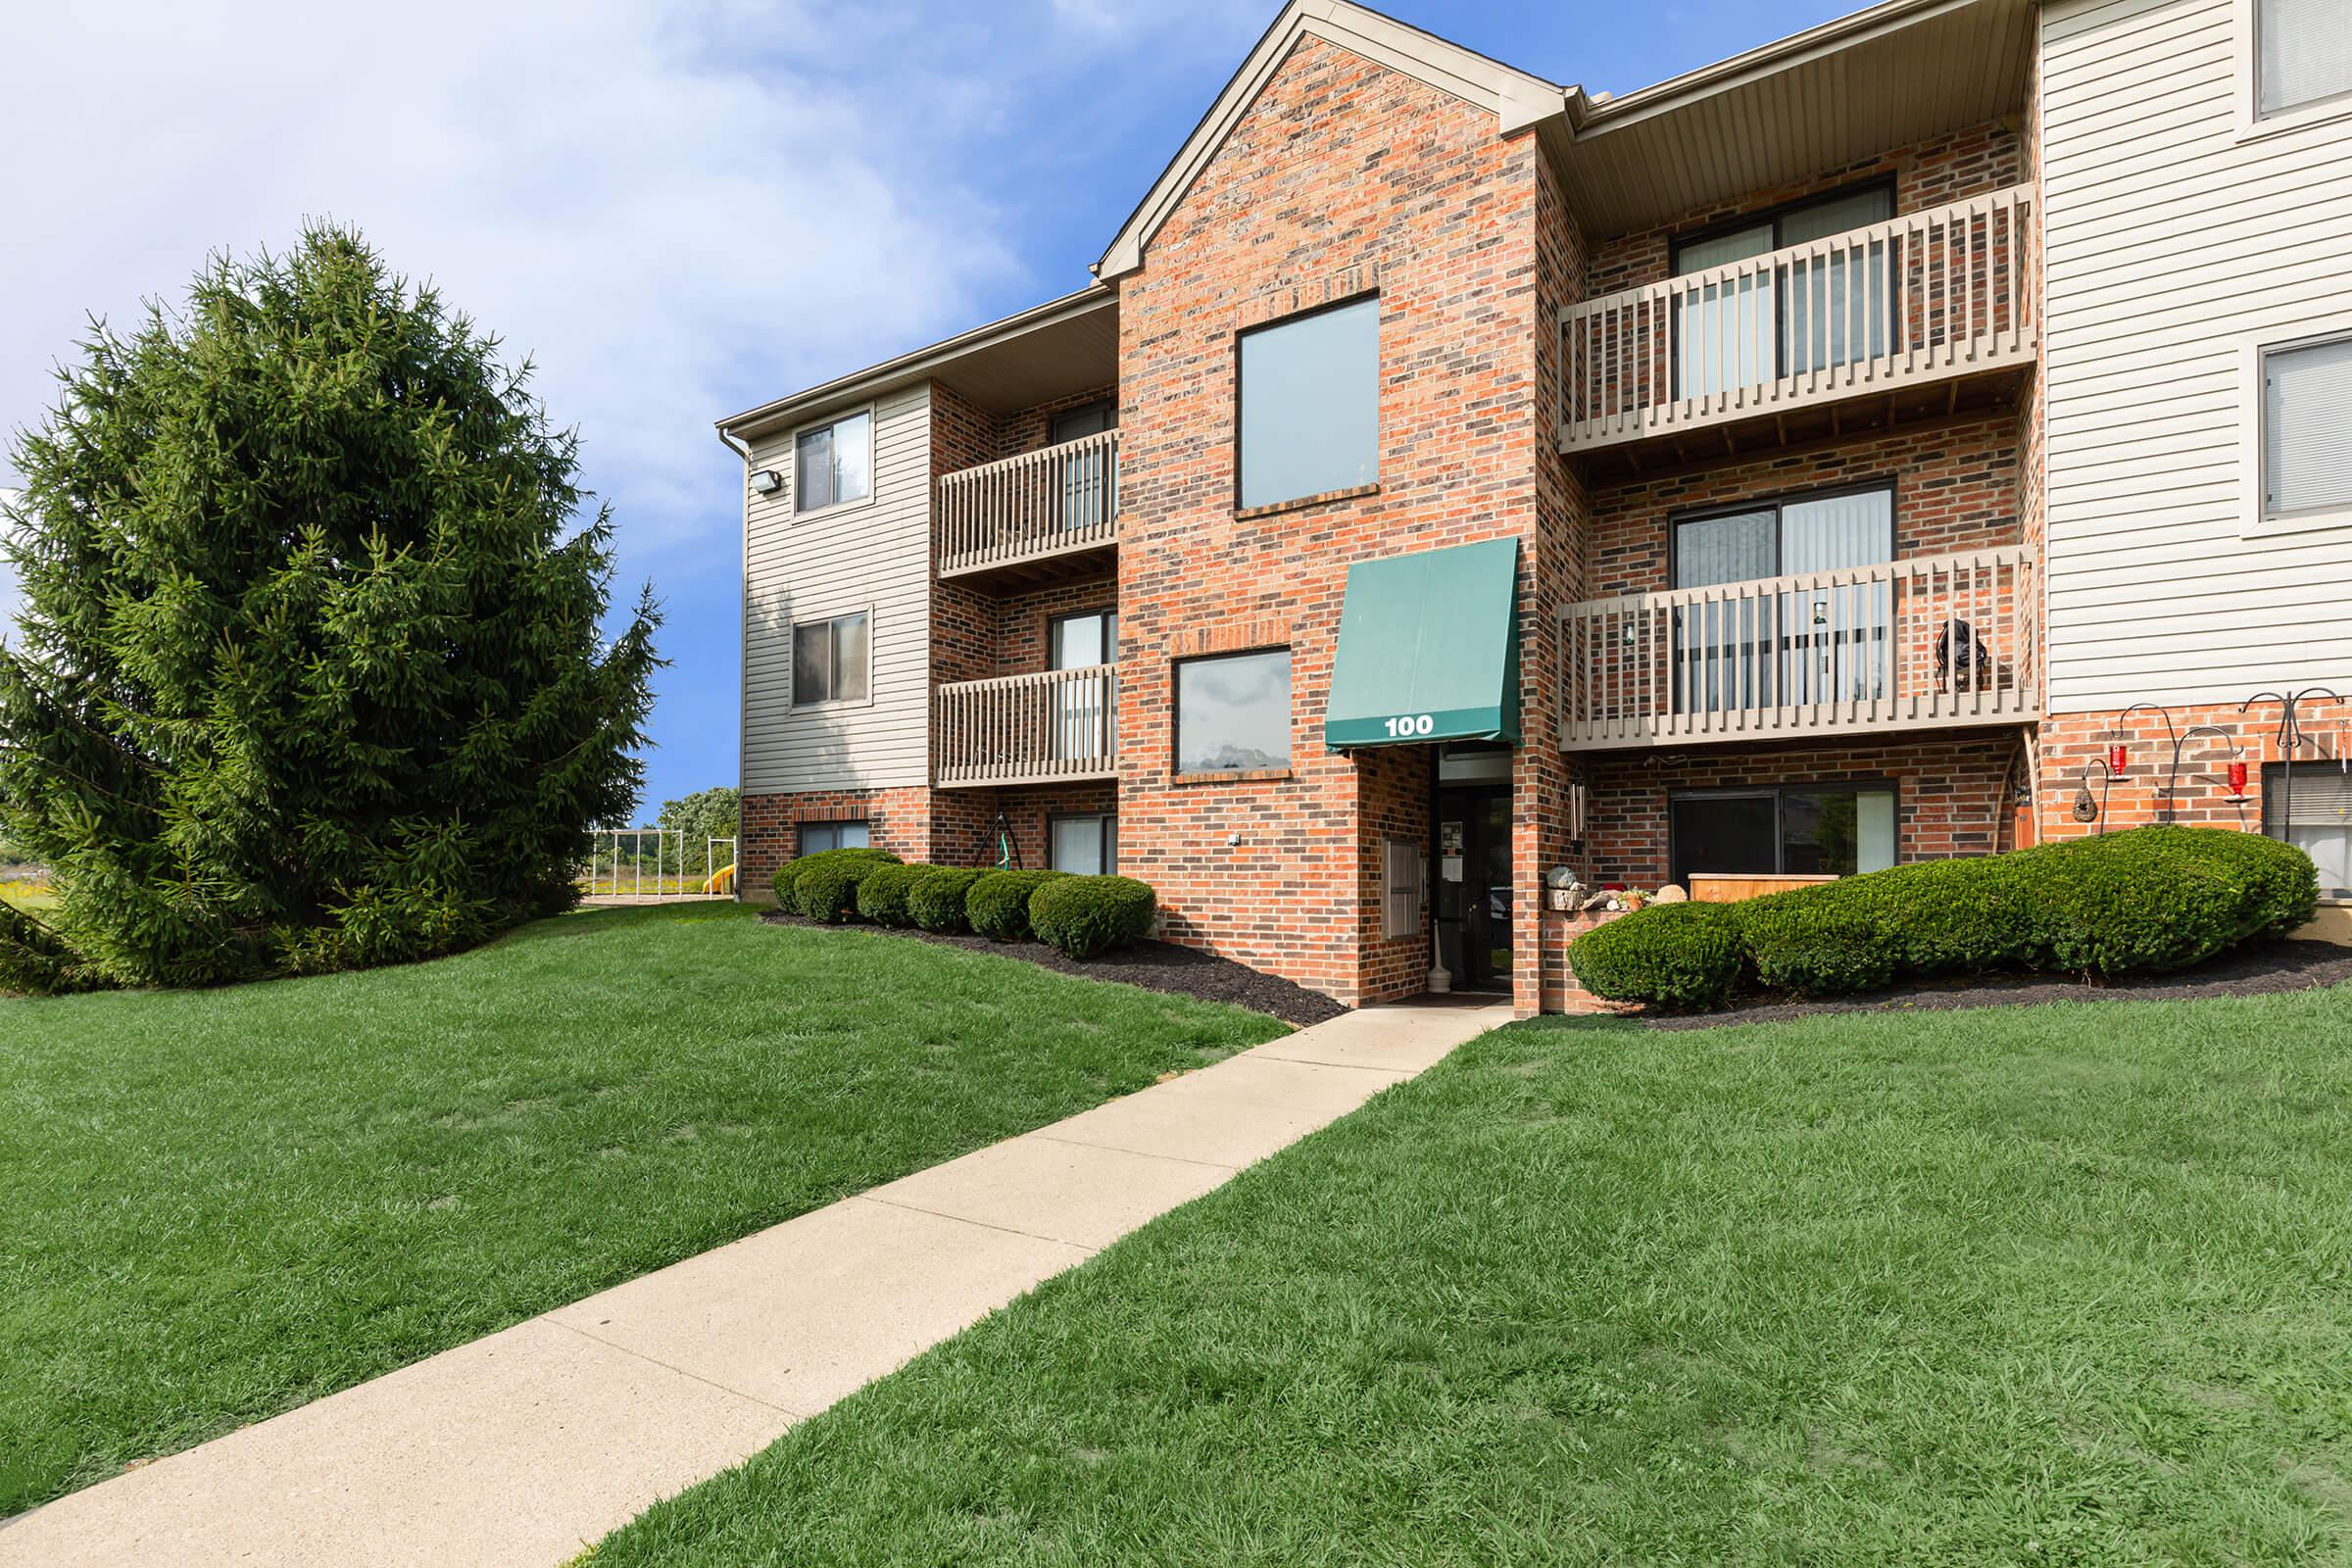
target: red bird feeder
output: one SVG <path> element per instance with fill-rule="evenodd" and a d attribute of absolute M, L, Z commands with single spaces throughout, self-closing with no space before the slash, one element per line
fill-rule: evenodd
<path fill-rule="evenodd" d="M 2233 760 L 2228 764 L 2229 785 L 2233 795 L 2243 796 L 2248 780 L 2248 768 L 2246 763 L 2241 760 Z"/>
<path fill-rule="evenodd" d="M 2127 767 L 2128 756 L 2126 747 L 2119 742 L 2111 747 L 2108 760 L 2110 770 L 2119 773 Z"/>

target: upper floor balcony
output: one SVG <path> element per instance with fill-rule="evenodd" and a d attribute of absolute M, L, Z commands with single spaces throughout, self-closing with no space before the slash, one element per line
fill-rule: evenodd
<path fill-rule="evenodd" d="M 2015 546 L 1570 604 L 1561 608 L 1562 748 L 1581 751 L 1827 738 L 1839 735 L 2026 722 L 2040 715 L 2039 587 L 2035 553 Z"/>
<path fill-rule="evenodd" d="M 933 696 L 933 782 L 940 787 L 1014 786 L 1116 777 L 1116 665 L 1106 663 L 940 685 Z"/>
<path fill-rule="evenodd" d="M 1105 568 L 1113 559 L 1118 531 L 1118 431 L 1114 428 L 947 474 L 936 482 L 933 511 L 939 577 L 983 579 L 1012 587 Z"/>
<path fill-rule="evenodd" d="M 1954 409 L 2019 377 L 2038 353 L 2038 311 L 2034 285 L 2034 187 L 2020 185 L 1587 300 L 1561 311 L 1563 396 L 1560 447 L 1569 453 L 1616 449 L 1629 466 L 1675 460 L 1688 449 L 1713 451 L 1838 432 L 1848 412 L 1880 423 Z"/>

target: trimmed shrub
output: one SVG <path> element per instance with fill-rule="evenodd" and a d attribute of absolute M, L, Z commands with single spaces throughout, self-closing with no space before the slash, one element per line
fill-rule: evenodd
<path fill-rule="evenodd" d="M 1030 894 L 1027 912 L 1030 926 L 1037 938 L 1071 957 L 1082 960 L 1139 940 L 1149 933 L 1156 912 L 1155 895 L 1150 886 L 1134 879 L 1115 875 L 1072 875 L 1044 882 Z"/>
<path fill-rule="evenodd" d="M 876 865 L 899 865 L 899 858 L 885 849 L 820 849 L 812 856 L 802 856 L 775 868 L 776 908 L 825 921 L 845 920 L 857 906 L 858 883 Z M 816 873 L 805 902 L 799 882 Z"/>
<path fill-rule="evenodd" d="M 1743 964 L 1737 906 L 1691 903 L 1653 905 L 1623 915 L 1578 937 L 1568 948 L 1569 964 L 1581 983 L 1596 995 L 1613 1001 L 1645 1003 L 1673 1008 L 1704 1008 L 1720 1005 L 1740 983 Z"/>
<path fill-rule="evenodd" d="M 2305 853 L 2289 844 L 2235 830 L 2160 825 L 2001 855 L 1917 863 L 1725 906 L 1661 906 L 1620 918 L 1578 939 L 1569 949 L 1570 963 L 1586 987 L 1606 998 L 1681 1007 L 1716 1005 L 1747 975 L 1766 989 L 1828 997 L 1871 990 L 1901 981 L 2002 970 L 2054 970 L 2099 976 L 2191 966 L 2251 939 L 2284 934 L 2310 918 L 2317 906 L 2317 873 Z M 1704 907 L 1731 919 L 1739 953 L 1728 979 L 1714 951 L 1659 914 Z"/>
<path fill-rule="evenodd" d="M 856 907 L 860 918 L 880 926 L 902 929 L 911 923 L 907 896 L 917 875 L 930 867 L 905 864 L 879 864 L 868 869 L 857 885 Z"/>
<path fill-rule="evenodd" d="M 965 915 L 972 931 L 1000 942 L 1021 941 L 1032 934 L 1027 906 L 1033 894 L 1045 883 L 1067 877 L 1068 873 L 1039 869 L 1004 869 L 988 871 L 972 884 L 965 898 Z"/>
<path fill-rule="evenodd" d="M 914 925 L 927 932 L 954 934 L 969 930 L 965 912 L 966 896 L 973 884 L 988 872 L 988 868 L 918 866 L 907 893 L 907 911 Z"/>
<path fill-rule="evenodd" d="M 2304 852 L 2283 842 L 2227 829 L 2157 826 L 2078 842 L 2050 859 L 2055 872 L 2041 891 L 2043 931 L 2052 966 L 2085 974 L 2109 975 L 2135 969 L 2167 970 L 2192 965 L 2257 936 L 2280 934 L 2312 916 L 2317 905 L 2316 872 Z"/>

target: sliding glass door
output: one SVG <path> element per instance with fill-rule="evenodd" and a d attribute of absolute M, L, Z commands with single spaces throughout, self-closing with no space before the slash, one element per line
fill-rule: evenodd
<path fill-rule="evenodd" d="M 1884 238 L 1737 273 L 1731 278 L 1695 283 L 1673 299 L 1677 398 L 1702 398 L 1886 353 L 1893 253 Z M 1673 275 L 1690 276 L 1884 221 L 1892 217 L 1892 190 L 1878 185 L 1792 205 L 1769 216 L 1676 245 L 1673 254 Z"/>
<path fill-rule="evenodd" d="M 1890 688 L 1891 586 L 1884 581 L 1724 597 L 1683 607 L 1675 612 L 1673 659 L 1676 711 L 1714 711 L 1885 697 Z M 1893 491 L 1881 487 L 1764 504 L 1749 510 L 1679 519 L 1673 526 L 1674 587 L 1683 590 L 1832 571 L 1889 563 L 1893 558 Z"/>

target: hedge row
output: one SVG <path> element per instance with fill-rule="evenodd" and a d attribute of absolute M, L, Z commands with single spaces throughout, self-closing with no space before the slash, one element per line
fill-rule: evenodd
<path fill-rule="evenodd" d="M 1569 946 L 1569 964 L 1586 988 L 1604 998 L 1680 1008 L 1710 1008 L 1748 989 L 1832 997 L 1877 989 L 1898 982 L 2000 971 L 2050 971 L 2094 976 L 2190 966 L 2256 937 L 2283 934 L 2311 917 L 2317 903 L 2316 871 L 2305 852 L 2281 842 L 2235 830 L 2155 826 L 2000 855 L 1917 863 L 1728 905 L 1658 904 L 1589 931 Z"/>
<path fill-rule="evenodd" d="M 973 932 L 1006 943 L 1034 937 L 1081 960 L 1144 938 L 1156 913 L 1155 897 L 1148 885 L 1119 876 L 1083 876 L 1048 870 L 948 867 L 905 863 L 886 852 L 864 848 L 818 852 L 790 862 L 774 873 L 773 888 L 778 906 L 829 924 L 858 918 L 879 926 L 944 933 Z"/>

